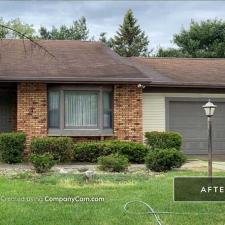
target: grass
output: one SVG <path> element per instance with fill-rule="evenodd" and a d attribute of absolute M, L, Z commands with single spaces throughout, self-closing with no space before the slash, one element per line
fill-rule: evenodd
<path fill-rule="evenodd" d="M 36 176 L 27 173 L 11 176 L 0 176 L 0 196 L 20 197 L 43 196 L 65 196 L 104 197 L 105 202 L 78 202 L 74 203 L 40 202 L 36 201 L 32 202 L 11 202 L 0 201 L 0 225 L 7 225 L 68 225 L 72 224 L 85 225 L 143 225 L 156 224 L 154 218 L 148 215 L 133 215 L 124 212 L 123 206 L 127 201 L 136 200 L 142 200 L 149 204 L 157 211 L 189 212 L 195 214 L 185 215 L 159 215 L 163 225 L 212 225 L 220 225 L 224 224 L 225 218 L 225 204 L 219 203 L 212 204 L 206 203 L 173 203 L 173 176 L 207 175 L 203 172 L 177 171 L 167 173 L 153 176 L 147 175 L 124 174 L 108 175 L 99 175 L 90 183 L 86 183 L 81 175 L 62 175 L 56 174 Z M 146 209 L 141 206 L 133 205 L 128 209 L 134 212 L 146 212 Z M 197 212 L 208 212 L 208 215 L 196 215 Z M 215 174 L 222 176 L 222 173 Z"/>

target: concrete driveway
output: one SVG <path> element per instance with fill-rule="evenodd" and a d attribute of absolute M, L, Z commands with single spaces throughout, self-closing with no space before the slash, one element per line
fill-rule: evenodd
<path fill-rule="evenodd" d="M 188 169 L 196 171 L 207 171 L 208 168 L 208 164 L 207 160 L 203 160 L 197 159 L 195 160 L 188 160 L 187 163 L 186 163 L 180 168 L 183 169 Z M 225 162 L 217 161 L 213 161 L 213 170 L 216 171 L 225 171 Z"/>

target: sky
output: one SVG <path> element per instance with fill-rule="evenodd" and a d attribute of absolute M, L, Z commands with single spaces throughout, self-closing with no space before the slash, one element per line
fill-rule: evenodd
<path fill-rule="evenodd" d="M 150 49 L 156 50 L 159 46 L 167 48 L 168 47 L 173 47 L 172 38 L 174 33 L 178 33 L 182 27 L 187 28 L 190 23 L 191 19 L 198 21 L 209 19 L 225 19 L 225 1 L 58 1 L 8 1 L 4 1 L 0 0 L 0 16 L 7 20 L 19 17 L 22 21 L 33 25 L 37 30 L 41 26 L 45 26 L 49 28 L 53 26 L 70 25 L 73 20 L 77 20 L 82 16 L 86 16 L 88 27 L 90 32 L 90 36 L 95 36 L 95 39 L 98 39 L 100 32 L 107 32 L 108 37 L 114 36 L 119 26 L 123 21 L 123 16 L 129 8 L 133 10 L 134 14 L 137 19 L 141 27 L 149 37 L 150 41 Z"/>

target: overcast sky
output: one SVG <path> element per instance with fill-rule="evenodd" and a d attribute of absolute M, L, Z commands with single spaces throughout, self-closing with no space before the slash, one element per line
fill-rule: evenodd
<path fill-rule="evenodd" d="M 113 36 L 123 20 L 124 13 L 130 8 L 132 9 L 142 28 L 150 38 L 150 48 L 156 49 L 159 45 L 163 47 L 168 47 L 172 46 L 171 40 L 174 33 L 179 32 L 182 26 L 187 27 L 191 20 L 191 19 L 200 20 L 219 18 L 220 19 L 225 19 L 225 1 L 142 1 L 62 1 L 0 1 L 0 16 L 7 20 L 18 17 L 27 23 L 33 24 L 38 30 L 41 25 L 48 27 L 53 25 L 58 26 L 63 24 L 70 25 L 74 19 L 75 20 L 82 16 L 86 17 L 91 36 L 95 36 L 97 40 L 100 33 L 104 31 L 107 32 L 108 36 Z"/>

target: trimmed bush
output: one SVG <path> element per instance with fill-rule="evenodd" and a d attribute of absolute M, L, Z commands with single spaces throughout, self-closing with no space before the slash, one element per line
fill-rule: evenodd
<path fill-rule="evenodd" d="M 126 156 L 117 154 L 110 154 L 112 155 L 104 156 L 99 157 L 97 161 L 98 161 L 99 169 L 104 171 L 113 172 L 120 172 L 124 171 L 128 168 L 129 164 L 128 159 Z"/>
<path fill-rule="evenodd" d="M 38 154 L 50 153 L 53 155 L 54 159 L 60 162 L 65 162 L 71 160 L 73 155 L 73 141 L 71 138 L 67 137 L 38 137 L 31 140 L 30 147 L 31 153 Z"/>
<path fill-rule="evenodd" d="M 127 156 L 128 160 L 135 163 L 140 163 L 144 162 L 144 159 L 148 151 L 148 148 L 144 145 L 139 143 L 122 141 L 105 141 L 101 142 L 94 142 L 76 143 L 74 146 L 74 159 L 75 161 L 84 162 L 97 162 L 97 158 L 101 156 L 104 156 L 109 155 L 113 153 L 118 153 L 118 154 Z"/>
<path fill-rule="evenodd" d="M 53 155 L 49 153 L 46 153 L 42 154 L 32 154 L 29 156 L 29 160 L 33 165 L 35 169 L 36 172 L 39 173 L 43 173 L 48 171 L 53 167 L 55 163 Z"/>
<path fill-rule="evenodd" d="M 121 155 L 125 155 L 128 158 L 129 162 L 136 163 L 143 163 L 148 152 L 149 152 L 149 148 L 146 146 L 140 143 L 133 142 L 129 141 L 130 142 L 124 141 L 115 141 L 111 143 L 113 151 Z"/>
<path fill-rule="evenodd" d="M 186 161 L 186 157 L 183 153 L 183 152 L 176 150 L 178 149 L 173 148 L 171 149 L 155 149 L 150 151 L 146 157 L 145 161 L 146 163 L 146 167 L 151 170 L 154 171 L 158 172 L 171 170 L 173 168 L 177 168 L 181 167 L 184 162 Z"/>
<path fill-rule="evenodd" d="M 97 158 L 101 156 L 109 155 L 109 154 L 113 153 L 111 148 L 110 147 L 108 142 L 82 142 L 80 143 L 75 143 L 74 146 L 74 159 L 75 161 L 84 162 L 97 162 Z"/>
<path fill-rule="evenodd" d="M 25 134 L 21 132 L 15 133 L 11 132 L 13 133 L 1 133 L 0 136 L 0 156 L 1 160 L 7 163 L 18 163 L 23 161 L 23 155 L 25 147 L 26 136 Z"/>
<path fill-rule="evenodd" d="M 146 144 L 152 149 L 158 148 L 163 149 L 174 148 L 178 150 L 180 150 L 182 143 L 182 137 L 179 133 L 175 132 L 160 132 L 155 131 L 151 132 L 146 132 L 145 134 L 146 140 Z"/>

